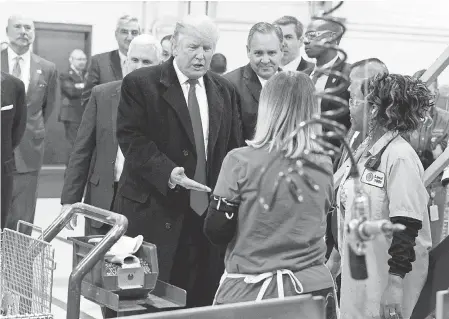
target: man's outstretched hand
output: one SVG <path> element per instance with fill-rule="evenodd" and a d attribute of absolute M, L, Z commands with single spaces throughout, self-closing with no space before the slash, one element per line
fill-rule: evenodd
<path fill-rule="evenodd" d="M 170 177 L 170 183 L 192 190 L 206 192 L 211 192 L 211 189 L 207 186 L 199 183 L 194 180 L 189 178 L 185 175 L 185 171 L 183 167 L 177 167 L 172 170 Z"/>

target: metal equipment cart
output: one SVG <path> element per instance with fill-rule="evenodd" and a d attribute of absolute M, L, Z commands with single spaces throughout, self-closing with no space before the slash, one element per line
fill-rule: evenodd
<path fill-rule="evenodd" d="M 10 229 L 5 228 L 0 234 L 0 318 L 17 319 L 21 318 L 34 319 L 53 319 L 51 311 L 53 272 L 55 268 L 54 257 L 54 252 L 49 243 Z M 25 223 L 19 220 L 18 229 L 20 225 Z"/>
<path fill-rule="evenodd" d="M 161 309 L 168 308 L 177 308 L 184 307 L 186 302 L 186 291 L 168 284 L 157 279 L 157 259 L 153 258 L 148 260 L 150 268 L 155 270 L 147 277 L 149 284 L 144 287 L 130 287 L 130 283 L 135 285 L 134 274 L 127 273 L 125 277 L 120 278 L 126 281 L 114 286 L 116 290 L 111 291 L 111 284 L 105 288 L 92 278 L 99 278 L 102 284 L 104 277 L 98 274 L 104 262 L 104 257 L 111 247 L 125 234 L 128 224 L 126 217 L 106 210 L 82 203 L 77 203 L 61 213 L 51 225 L 43 231 L 42 238 L 43 242 L 50 242 L 69 222 L 75 213 L 112 226 L 111 230 L 94 246 L 88 247 L 87 241 L 88 237 L 74 238 L 74 268 L 69 278 L 67 304 L 67 319 L 79 319 L 81 294 L 89 300 L 117 311 L 120 316 L 130 311 L 143 310 L 150 312 L 157 312 Z M 144 295 L 132 296 L 122 300 L 121 291 L 123 287 L 128 288 L 138 288 L 151 289 Z M 147 243 L 140 248 L 147 252 L 151 250 L 155 253 L 155 246 Z M 87 276 L 86 281 L 82 280 Z M 118 283 L 119 278 L 115 278 Z"/>

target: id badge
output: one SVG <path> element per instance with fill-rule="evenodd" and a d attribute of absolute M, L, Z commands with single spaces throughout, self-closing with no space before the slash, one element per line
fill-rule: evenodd
<path fill-rule="evenodd" d="M 430 221 L 435 221 L 439 220 L 439 216 L 438 207 L 437 205 L 431 205 L 429 208 Z"/>
<path fill-rule="evenodd" d="M 365 169 L 361 177 L 361 182 L 375 187 L 382 188 L 384 187 L 385 179 L 385 174 L 382 172 L 377 171 L 366 168 Z"/>

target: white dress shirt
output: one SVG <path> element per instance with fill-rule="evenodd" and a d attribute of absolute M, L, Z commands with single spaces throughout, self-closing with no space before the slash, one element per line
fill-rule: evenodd
<path fill-rule="evenodd" d="M 203 77 L 198 79 L 198 83 L 196 86 L 195 90 L 199 106 L 203 132 L 206 160 L 207 160 L 208 137 L 209 133 L 209 114 L 207 96 Z M 180 84 L 187 104 L 188 104 L 188 94 L 190 86 L 188 82 L 189 78 L 180 71 L 176 63 L 176 60 L 174 60 L 173 64 Z"/>
<path fill-rule="evenodd" d="M 25 87 L 25 92 L 27 92 L 30 80 L 30 63 L 31 55 L 30 50 L 29 50 L 19 57 L 23 58 L 19 61 L 19 63 L 21 70 L 21 75 L 20 79 L 24 83 Z M 12 75 L 13 70 L 16 63 L 16 58 L 19 55 L 10 48 L 12 47 L 8 47 L 8 59 L 9 73 Z"/>
<path fill-rule="evenodd" d="M 283 71 L 296 71 L 301 62 L 302 58 L 300 55 L 299 56 L 284 66 L 282 68 Z"/>
<path fill-rule="evenodd" d="M 316 87 L 316 91 L 321 92 L 319 91 L 324 91 L 328 79 L 328 75 L 322 73 L 318 79 L 317 80 L 315 87 Z M 328 69 L 332 68 L 338 58 L 338 55 L 336 55 L 332 60 L 325 64 L 321 66 L 314 65 L 316 66 L 310 75 L 310 78 L 314 78 L 313 77 L 317 69 L 321 68 L 325 68 Z"/>
<path fill-rule="evenodd" d="M 120 63 L 122 71 L 122 76 L 124 77 L 126 74 L 126 66 L 127 56 L 123 54 L 120 50 L 118 50 L 120 59 Z"/>
<path fill-rule="evenodd" d="M 118 182 L 122 173 L 124 165 L 125 159 L 123 154 L 119 146 L 118 145 L 118 149 L 115 163 L 114 172 L 114 177 L 116 182 Z"/>

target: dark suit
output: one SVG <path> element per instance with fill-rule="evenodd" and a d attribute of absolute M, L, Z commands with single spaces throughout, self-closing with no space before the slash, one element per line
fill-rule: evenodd
<path fill-rule="evenodd" d="M 301 58 L 301 60 L 297 68 L 297 71 L 300 71 L 305 73 L 308 75 L 310 75 L 313 70 L 315 66 L 316 65 L 312 63 L 305 60 L 306 59 Z"/>
<path fill-rule="evenodd" d="M 120 80 L 123 78 L 121 63 L 119 52 L 119 50 L 115 50 L 99 54 L 93 56 L 91 60 L 90 66 L 87 73 L 86 85 L 83 91 L 82 98 L 82 104 L 86 105 L 90 97 L 92 88 L 97 85 L 115 81 Z"/>
<path fill-rule="evenodd" d="M 38 175 L 43 163 L 45 129 L 45 125 L 55 106 L 58 87 L 56 65 L 32 53 L 31 52 L 30 61 L 30 80 L 27 92 L 26 103 L 27 101 L 27 121 L 25 133 L 20 143 L 14 151 L 16 170 L 14 174 L 14 182 L 11 209 L 6 225 L 9 228 L 16 229 L 18 220 L 22 220 L 33 223 L 34 219 L 37 193 L 37 187 Z M 8 57 L 8 51 L 4 49 L 1 53 L 1 66 L 3 71 L 9 72 Z M 30 233 L 30 228 L 26 231 Z"/>
<path fill-rule="evenodd" d="M 85 77 L 83 73 L 80 75 L 71 68 L 67 72 L 60 74 L 61 100 L 62 101 L 58 120 L 64 123 L 66 138 L 70 145 L 71 150 L 75 141 L 77 132 L 83 115 L 84 109 L 81 102 L 82 93 L 84 89 L 83 87 L 78 88 L 74 86 L 77 84 L 85 85 Z"/>
<path fill-rule="evenodd" d="M 2 71 L 1 74 L 1 160 L 2 164 L 1 179 L 1 221 L 0 230 L 4 227 L 11 204 L 13 181 L 13 173 L 15 169 L 13 151 L 19 143 L 25 131 L 27 116 L 27 111 L 25 99 L 25 90 L 23 82 L 16 78 Z"/>
<path fill-rule="evenodd" d="M 329 75 L 324 89 L 331 89 L 339 86 L 343 83 L 343 79 L 334 75 Z M 321 111 L 323 112 L 337 109 L 342 107 L 340 105 L 326 99 L 322 99 L 321 104 Z M 350 117 L 349 112 L 334 119 L 348 129 L 350 128 Z M 334 95 L 346 101 L 349 101 L 350 95 L 348 90 L 349 86 L 348 82 L 344 87 L 344 88 L 335 94 Z M 336 67 L 332 67 L 331 71 L 332 70 L 341 72 L 349 76 L 351 65 L 347 63 L 343 63 Z M 334 64 L 337 64 L 341 61 L 339 57 Z M 341 144 L 333 141 L 334 144 L 339 146 Z"/>
<path fill-rule="evenodd" d="M 252 139 L 254 134 L 257 121 L 258 107 L 259 99 L 262 88 L 260 81 L 249 63 L 248 64 L 224 75 L 224 77 L 230 81 L 233 85 L 238 94 L 238 101 L 240 108 L 242 120 L 243 135 L 244 139 Z"/>
<path fill-rule="evenodd" d="M 117 117 L 117 135 L 119 144 L 125 156 L 125 166 L 120 180 L 115 206 L 117 212 L 126 216 L 129 222 L 127 235 L 132 236 L 142 234 L 146 241 L 153 243 L 158 247 L 159 273 L 160 280 L 167 281 L 188 291 L 188 306 L 200 306 L 211 304 L 224 266 L 223 259 L 218 248 L 210 246 L 202 231 L 202 226 L 205 214 L 201 218 L 190 208 L 189 191 L 178 187 L 170 190 L 168 183 L 172 170 L 176 167 L 184 167 L 187 176 L 193 178 L 196 167 L 196 150 L 193 130 L 186 101 L 171 59 L 160 65 L 139 69 L 125 76 L 122 85 L 121 97 Z M 207 151 L 207 184 L 212 190 L 216 183 L 224 156 L 231 150 L 242 145 L 241 128 L 237 103 L 237 95 L 231 84 L 222 77 L 208 71 L 203 77 L 207 96 L 209 115 L 209 131 Z"/>
<path fill-rule="evenodd" d="M 82 119 L 79 130 L 64 178 L 64 184 L 61 196 L 61 204 L 73 204 L 82 200 L 85 187 L 87 185 L 84 202 L 94 206 L 109 210 L 111 210 L 114 197 L 114 168 L 118 147 L 116 136 L 116 128 L 117 110 L 120 99 L 120 93 L 121 81 L 115 81 L 94 87 Z M 105 233 L 98 229 L 103 224 L 95 221 L 86 220 L 86 235 Z"/>

